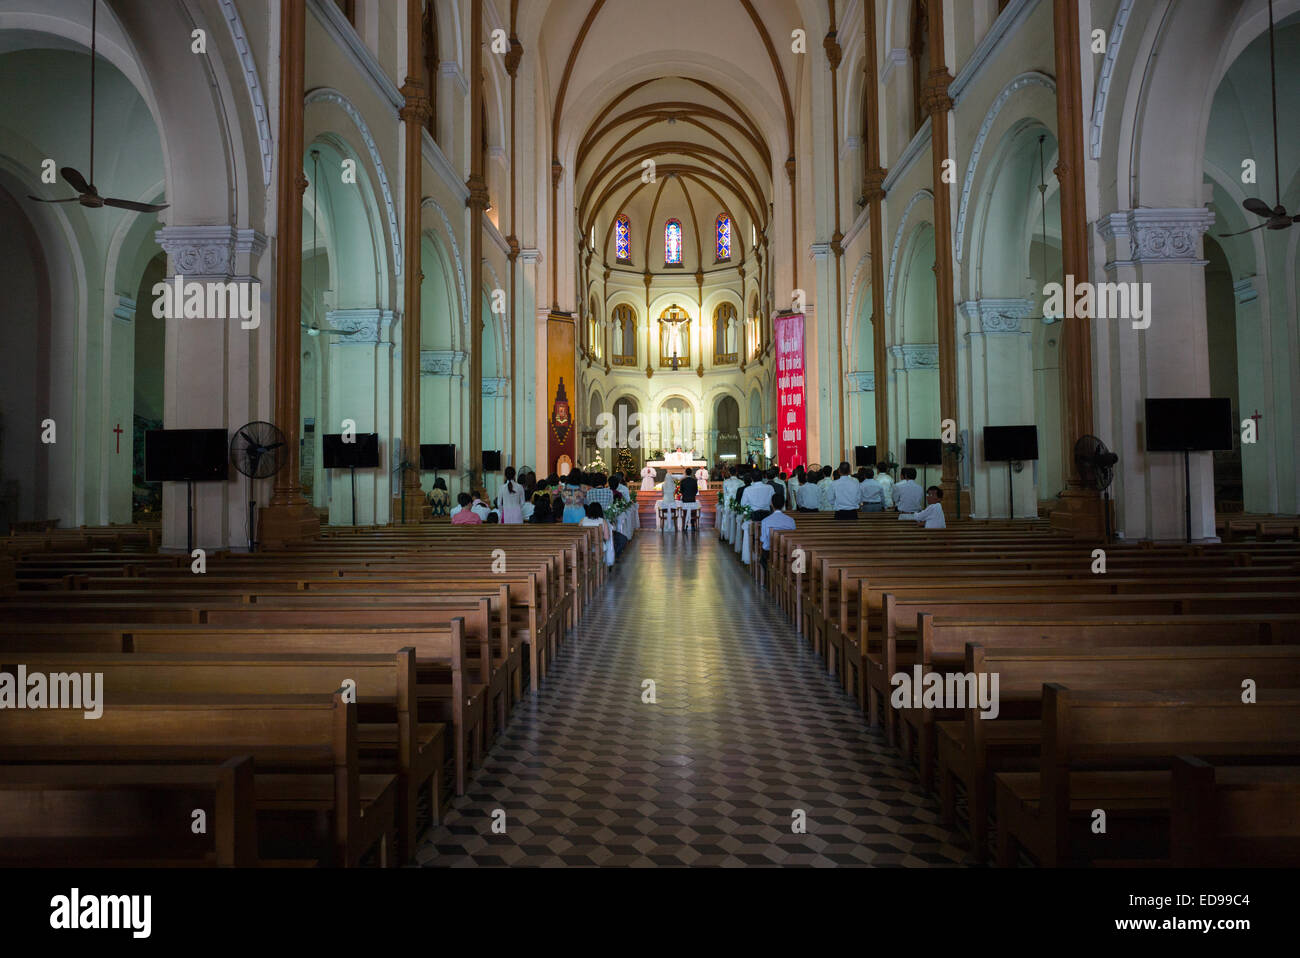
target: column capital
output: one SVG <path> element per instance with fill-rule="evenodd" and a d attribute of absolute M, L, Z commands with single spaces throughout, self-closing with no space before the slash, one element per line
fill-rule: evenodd
<path fill-rule="evenodd" d="M 988 298 L 958 303 L 958 308 L 966 320 L 967 328 L 965 335 L 1002 334 L 1021 334 L 1027 332 L 1024 328 L 1024 320 L 1031 318 L 1039 311 L 1038 304 L 1033 299 L 1017 298 Z"/>
<path fill-rule="evenodd" d="M 510 46 L 505 58 L 505 65 L 508 75 L 513 79 L 515 78 L 524 52 L 523 46 L 516 35 L 512 33 L 510 37 Z"/>
<path fill-rule="evenodd" d="M 831 30 L 826 36 L 823 41 L 823 47 L 832 70 L 837 70 L 842 60 L 842 49 L 837 40 L 837 31 Z"/>
<path fill-rule="evenodd" d="M 1201 236 L 1215 223 L 1215 214 L 1204 207 L 1125 210 L 1112 213 L 1099 219 L 1095 227 L 1107 244 L 1110 260 L 1105 267 L 1108 271 L 1121 266 L 1160 264 L 1207 265 L 1201 254 Z"/>
<path fill-rule="evenodd" d="M 405 103 L 399 111 L 399 117 L 405 122 L 420 126 L 424 126 L 433 115 L 432 104 L 427 91 L 422 81 L 418 77 L 408 76 L 405 83 L 400 91 L 405 99 Z"/>
<path fill-rule="evenodd" d="M 174 273 L 197 278 L 208 277 L 229 279 L 252 276 L 254 262 L 265 252 L 269 239 L 258 230 L 219 226 L 167 226 L 155 231 L 155 240 L 167 254 Z"/>
<path fill-rule="evenodd" d="M 1260 291 L 1256 286 L 1258 277 L 1252 276 L 1238 281 L 1232 285 L 1237 305 L 1245 305 L 1256 301 L 1259 297 Z"/>
<path fill-rule="evenodd" d="M 945 68 L 932 71 L 923 83 L 922 88 L 922 110 L 925 115 L 936 117 L 953 109 L 953 101 L 948 91 L 954 80 L 953 75 Z"/>

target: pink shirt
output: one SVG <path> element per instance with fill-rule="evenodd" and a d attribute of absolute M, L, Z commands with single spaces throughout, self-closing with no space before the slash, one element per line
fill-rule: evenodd
<path fill-rule="evenodd" d="M 483 520 L 475 513 L 471 509 L 467 508 L 461 511 L 451 518 L 451 524 L 482 524 Z"/>

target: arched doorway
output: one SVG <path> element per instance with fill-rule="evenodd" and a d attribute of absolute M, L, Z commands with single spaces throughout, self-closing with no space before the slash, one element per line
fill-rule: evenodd
<path fill-rule="evenodd" d="M 716 436 L 716 457 L 728 463 L 736 461 L 741 458 L 740 407 L 735 397 L 723 396 L 716 402 L 714 416 Z"/>

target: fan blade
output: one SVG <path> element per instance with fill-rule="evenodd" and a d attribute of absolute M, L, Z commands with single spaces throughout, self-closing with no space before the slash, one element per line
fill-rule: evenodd
<path fill-rule="evenodd" d="M 1269 230 L 1281 230 L 1288 229 L 1292 224 L 1292 219 L 1288 216 L 1282 215 L 1271 218 L 1266 225 Z"/>
<path fill-rule="evenodd" d="M 132 201 L 116 199 L 104 199 L 105 206 L 140 212 L 146 213 L 155 212 L 159 212 L 168 208 L 169 204 L 153 205 L 140 203 Z"/>
<path fill-rule="evenodd" d="M 64 167 L 60 169 L 60 173 L 67 182 L 80 193 L 88 193 L 97 195 L 93 187 L 88 183 L 80 172 L 73 168 L 69 167 Z"/>
<path fill-rule="evenodd" d="M 1230 234 L 1219 234 L 1217 238 L 1228 238 L 1243 235 L 1270 226 L 1267 222 L 1255 227 L 1245 230 Z"/>
<path fill-rule="evenodd" d="M 1257 198 L 1250 198 L 1243 202 L 1244 208 L 1251 212 L 1261 216 L 1268 216 L 1272 215 L 1273 211 L 1265 202 Z"/>
<path fill-rule="evenodd" d="M 264 452 L 269 452 L 282 447 L 285 445 L 285 441 L 279 441 L 268 446 L 264 447 Z"/>
<path fill-rule="evenodd" d="M 254 447 L 258 444 L 253 439 L 249 437 L 246 431 L 240 430 L 238 434 L 250 447 Z"/>
<path fill-rule="evenodd" d="M 33 201 L 43 203 L 58 204 L 79 202 L 79 197 L 76 197 L 68 199 L 44 199 L 27 193 L 28 198 Z"/>

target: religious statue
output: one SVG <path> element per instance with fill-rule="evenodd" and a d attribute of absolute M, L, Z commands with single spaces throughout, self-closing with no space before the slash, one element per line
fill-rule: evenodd
<path fill-rule="evenodd" d="M 642 483 L 640 488 L 644 491 L 653 491 L 655 484 L 656 472 L 654 468 L 647 466 L 641 470 Z"/>
<path fill-rule="evenodd" d="M 670 425 L 670 444 L 677 448 L 682 437 L 682 426 L 681 415 L 679 411 L 675 410 L 670 415 L 669 419 Z"/>

